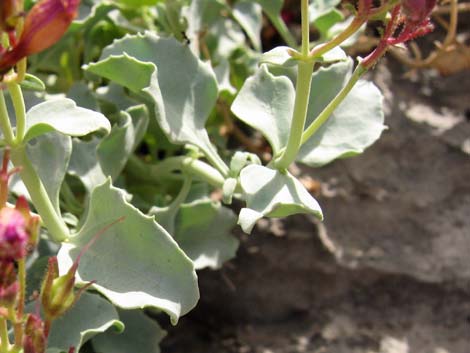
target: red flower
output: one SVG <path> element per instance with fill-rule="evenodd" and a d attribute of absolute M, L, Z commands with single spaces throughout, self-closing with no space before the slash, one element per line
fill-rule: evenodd
<path fill-rule="evenodd" d="M 65 33 L 73 20 L 76 16 L 80 0 L 41 0 L 30 10 L 26 17 L 22 33 L 17 43 L 2 55 L 0 59 L 0 73 L 4 73 L 14 66 L 17 62 L 26 57 L 44 50 L 56 43 Z"/>
<path fill-rule="evenodd" d="M 432 11 L 436 4 L 436 0 L 404 0 L 401 2 L 402 6 L 402 10 L 405 17 L 405 21 L 410 24 L 415 26 L 419 26 L 424 22 L 428 21 Z"/>

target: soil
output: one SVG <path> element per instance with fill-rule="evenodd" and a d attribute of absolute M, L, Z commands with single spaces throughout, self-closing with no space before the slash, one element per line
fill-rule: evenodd
<path fill-rule="evenodd" d="M 221 271 L 203 271 L 199 273 L 201 300 L 197 308 L 181 320 L 177 327 L 166 327 L 169 333 L 162 346 L 162 353 L 460 353 L 470 353 L 470 76 L 468 71 L 444 78 L 429 71 L 420 71 L 413 80 L 405 76 L 404 68 L 391 58 L 386 58 L 376 68 L 371 77 L 384 93 L 387 130 L 379 141 L 359 157 L 338 161 L 322 169 L 314 170 L 298 166 L 298 173 L 320 181 L 321 192 L 318 197 L 326 218 L 324 224 L 318 224 L 308 216 L 295 216 L 282 220 L 261 221 L 251 237 L 237 233 L 242 242 L 237 258 L 226 264 Z"/>

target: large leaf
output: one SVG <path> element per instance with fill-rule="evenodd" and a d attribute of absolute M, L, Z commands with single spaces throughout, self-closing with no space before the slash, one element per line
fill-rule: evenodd
<path fill-rule="evenodd" d="M 328 163 L 338 158 L 342 158 L 360 154 L 368 147 L 378 139 L 385 128 L 384 124 L 384 114 L 382 108 L 382 95 L 376 86 L 370 82 L 360 80 L 344 100 L 333 113 L 328 120 L 302 147 L 297 160 L 311 166 L 320 166 Z M 310 124 L 323 109 L 331 101 L 347 82 L 351 75 L 353 64 L 351 59 L 347 61 L 337 63 L 327 68 L 322 68 L 313 74 L 310 102 L 307 115 L 307 124 Z"/>
<path fill-rule="evenodd" d="M 82 228 L 69 242 L 62 245 L 58 255 L 61 274 L 70 267 L 80 251 L 101 228 L 124 216 L 124 221 L 114 225 L 102 236 L 96 242 L 82 257 L 77 274 L 77 282 L 82 285 L 91 280 L 98 281 L 93 287 L 116 305 L 124 309 L 130 309 L 150 307 L 160 309 L 169 315 L 173 323 L 194 307 L 199 297 L 196 276 L 193 263 L 183 252 L 169 234 L 150 217 L 146 216 L 126 201 L 123 191 L 112 186 L 109 179 L 105 184 L 95 188 L 91 195 L 86 219 Z"/>
<path fill-rule="evenodd" d="M 243 86 L 232 105 L 231 109 L 238 118 L 255 129 L 261 131 L 271 145 L 275 154 L 277 154 L 285 144 L 288 138 L 291 118 L 295 97 L 295 90 L 291 81 L 285 77 L 276 77 L 269 72 L 266 65 L 262 65 L 254 76 L 248 79 Z"/>
<path fill-rule="evenodd" d="M 214 73 L 209 64 L 204 63 L 195 56 L 188 47 L 172 38 L 161 38 L 149 32 L 142 34 L 128 36 L 114 42 L 103 51 L 100 61 L 87 66 L 86 70 L 107 78 L 149 98 L 155 103 L 155 113 L 159 124 L 170 140 L 176 144 L 184 144 L 188 143 L 198 146 L 206 155 L 210 159 L 220 165 L 224 165 L 209 139 L 205 126 L 206 121 L 215 104 L 218 94 L 217 80 Z M 126 70 L 121 69 L 126 66 Z"/>
<path fill-rule="evenodd" d="M 26 119 L 26 130 L 25 141 L 28 141 L 35 137 L 48 132 L 55 131 L 71 136 L 83 136 L 101 129 L 108 133 L 110 129 L 110 122 L 100 113 L 82 108 L 76 106 L 75 102 L 69 99 L 57 99 L 44 102 L 35 106 L 28 111 Z"/>
<path fill-rule="evenodd" d="M 242 170 L 240 174 L 240 181 L 247 207 L 242 209 L 240 213 L 238 222 L 246 233 L 250 233 L 256 222 L 263 217 L 283 217 L 298 213 L 307 213 L 315 215 L 319 219 L 323 218 L 321 208 L 317 202 L 308 192 L 298 180 L 287 172 L 282 172 L 258 165 L 250 165 Z"/>
<path fill-rule="evenodd" d="M 75 305 L 61 317 L 53 321 L 48 342 L 49 349 L 59 349 L 68 352 L 70 347 L 75 347 L 77 352 L 82 345 L 94 336 L 105 331 L 114 326 L 119 331 L 123 330 L 123 324 L 119 320 L 118 314 L 116 310 L 108 301 L 97 295 L 84 293 Z"/>
<path fill-rule="evenodd" d="M 92 340 L 92 344 L 96 351 L 102 353 L 160 353 L 159 343 L 166 335 L 166 331 L 161 328 L 156 321 L 151 319 L 140 310 L 119 310 L 119 317 L 125 326 L 124 332 L 113 332 L 109 330 L 104 333 L 97 336 Z"/>
<path fill-rule="evenodd" d="M 196 269 L 202 269 L 208 267 L 215 269 L 219 268 L 227 261 L 234 257 L 239 244 L 238 240 L 232 236 L 231 232 L 236 223 L 236 218 L 232 211 L 217 202 L 214 202 L 209 199 L 201 199 L 193 202 L 181 205 L 177 213 L 172 212 L 172 209 L 164 208 L 154 208 L 149 212 L 155 215 L 157 220 L 164 225 L 168 231 L 174 233 L 174 238 L 182 249 L 194 262 Z"/>

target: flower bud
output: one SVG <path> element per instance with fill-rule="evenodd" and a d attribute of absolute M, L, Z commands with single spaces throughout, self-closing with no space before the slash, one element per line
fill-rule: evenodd
<path fill-rule="evenodd" d="M 27 318 L 24 330 L 23 347 L 25 353 L 44 353 L 46 349 L 46 342 L 47 340 L 44 327 L 44 324 L 40 317 L 36 314 L 29 314 Z"/>
<path fill-rule="evenodd" d="M 19 289 L 19 284 L 17 280 L 14 263 L 10 261 L 0 261 L 0 307 L 11 308 L 15 306 Z"/>
<path fill-rule="evenodd" d="M 19 211 L 4 206 L 0 211 L 0 261 L 15 261 L 23 258 L 26 254 L 26 250 L 28 239 L 28 233 L 27 235 L 25 220 Z"/>
<path fill-rule="evenodd" d="M 44 50 L 56 43 L 65 33 L 75 17 L 77 13 L 80 0 L 40 0 L 28 13 L 25 19 L 24 27 L 21 36 L 15 46 L 5 53 L 0 60 L 0 73 L 4 73 L 14 66 L 17 62 L 26 57 Z"/>
<path fill-rule="evenodd" d="M 411 24 L 418 25 L 424 22 L 430 17 L 431 13 L 434 8 L 436 4 L 436 0 L 402 0 L 401 5 L 402 3 L 402 10 L 405 17 L 405 21 Z"/>

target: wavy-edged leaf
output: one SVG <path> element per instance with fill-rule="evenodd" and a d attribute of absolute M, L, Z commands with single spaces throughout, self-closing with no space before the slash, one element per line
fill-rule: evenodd
<path fill-rule="evenodd" d="M 110 329 L 104 333 L 97 336 L 92 340 L 92 345 L 97 352 L 104 353 L 160 353 L 159 343 L 166 335 L 166 331 L 161 328 L 156 321 L 151 319 L 140 310 L 118 310 L 120 320 L 125 324 L 125 330 L 122 332 L 114 332 Z"/>
<path fill-rule="evenodd" d="M 243 169 L 240 174 L 240 184 L 242 188 L 247 207 L 242 209 L 239 215 L 238 223 L 246 233 L 250 233 L 256 222 L 263 217 L 283 217 L 298 213 L 307 213 L 312 214 L 318 218 L 323 219 L 322 211 L 318 203 L 308 192 L 298 180 L 286 171 L 282 172 L 258 165 L 250 165 Z"/>
<path fill-rule="evenodd" d="M 243 29 L 252 43 L 255 50 L 261 51 L 261 39 L 262 17 L 262 8 L 259 4 L 249 1 L 238 1 L 234 6 L 232 12 L 234 17 Z"/>
<path fill-rule="evenodd" d="M 129 35 L 115 42 L 104 50 L 99 62 L 86 65 L 86 70 L 114 81 L 138 93 L 143 94 L 155 103 L 155 114 L 160 126 L 170 140 L 176 144 L 183 144 L 190 143 L 200 148 L 209 159 L 218 161 L 223 164 L 209 139 L 205 126 L 208 117 L 216 102 L 218 90 L 216 77 L 210 65 L 199 60 L 188 47 L 172 38 L 161 38 L 147 31 L 145 34 Z M 126 66 L 126 70 L 121 69 Z"/>
<path fill-rule="evenodd" d="M 124 221 L 114 225 L 102 236 L 96 242 L 82 257 L 77 274 L 77 284 L 83 284 L 92 280 L 98 281 L 92 286 L 116 305 L 124 309 L 132 309 L 149 307 L 160 309 L 169 315 L 173 323 L 195 306 L 199 297 L 196 275 L 192 261 L 187 257 L 168 233 L 150 217 L 146 216 L 125 200 L 124 192 L 112 186 L 109 178 L 106 183 L 95 188 L 92 193 L 85 222 L 81 229 L 69 242 L 62 245 L 58 255 L 60 272 L 63 273 L 70 267 L 80 251 L 101 228 L 124 216 Z"/>
<path fill-rule="evenodd" d="M 24 141 L 28 141 L 35 137 L 48 132 L 54 131 L 71 136 L 83 136 L 96 131 L 101 130 L 108 132 L 110 131 L 110 124 L 106 117 L 100 113 L 79 107 L 71 100 L 66 98 L 46 101 L 35 106 L 28 111 L 26 118 L 26 133 Z"/>

